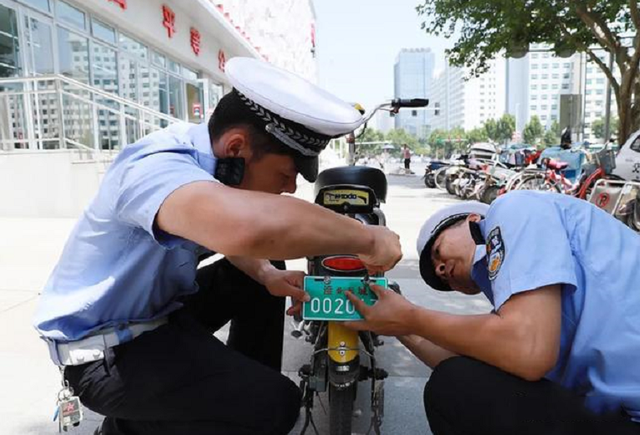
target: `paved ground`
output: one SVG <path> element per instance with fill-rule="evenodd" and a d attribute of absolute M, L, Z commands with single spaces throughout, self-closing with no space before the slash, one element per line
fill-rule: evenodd
<path fill-rule="evenodd" d="M 0 387 L 0 435 L 55 434 L 58 426 L 51 422 L 59 380 L 56 368 L 49 361 L 46 347 L 37 337 L 31 326 L 31 320 L 38 298 L 38 293 L 54 265 L 72 225 L 73 220 L 19 219 L 0 218 Z M 418 266 L 415 242 L 421 224 L 426 217 L 441 207 L 456 201 L 444 193 L 426 189 L 418 176 L 391 176 L 388 202 L 383 208 L 387 216 L 389 226 L 401 235 L 405 259 L 388 275 L 400 284 L 405 295 L 414 302 L 430 308 L 459 313 L 487 312 L 489 305 L 482 297 L 440 294 L 430 289 L 418 279 Z M 386 414 L 383 427 L 383 434 L 430 434 L 424 414 L 422 402 L 422 390 L 430 372 L 409 353 L 395 339 L 387 338 L 378 355 L 381 366 L 387 369 L 391 375 L 386 382 Z M 302 340 L 294 340 L 287 330 L 283 371 L 294 379 L 299 367 L 309 359 L 310 346 Z M 354 421 L 354 433 L 366 433 L 370 416 L 367 403 L 369 390 L 366 386 L 359 391 L 356 408 L 363 412 Z M 101 417 L 89 412 L 85 423 L 70 433 L 81 435 L 92 434 Z M 321 434 L 326 432 L 327 418 L 318 402 L 314 415 Z M 296 195 L 311 200 L 311 186 L 305 184 Z M 296 261 L 289 264 L 290 268 L 304 268 L 304 262 Z M 292 433 L 299 433 L 301 421 Z M 225 337 L 224 329 L 218 335 Z"/>

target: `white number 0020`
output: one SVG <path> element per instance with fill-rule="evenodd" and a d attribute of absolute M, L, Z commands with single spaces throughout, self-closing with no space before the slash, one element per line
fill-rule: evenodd
<path fill-rule="evenodd" d="M 334 313 L 339 315 L 347 313 L 348 314 L 355 314 L 355 309 L 351 301 L 344 299 L 338 299 L 334 300 L 326 298 L 322 301 L 318 298 L 312 298 L 311 303 L 311 312 L 316 313 L 320 313 L 321 311 L 324 313 Z"/>

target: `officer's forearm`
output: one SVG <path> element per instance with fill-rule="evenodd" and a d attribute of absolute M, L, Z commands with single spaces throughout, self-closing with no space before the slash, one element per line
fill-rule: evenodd
<path fill-rule="evenodd" d="M 433 369 L 444 360 L 457 355 L 457 354 L 438 346 L 426 339 L 416 335 L 398 336 L 399 341 L 407 347 L 415 356 L 432 369 Z"/>
<path fill-rule="evenodd" d="M 455 315 L 416 307 L 417 312 L 407 320 L 411 323 L 410 328 L 413 332 L 439 346 L 461 355 L 469 356 L 499 368 L 528 380 L 536 380 L 541 378 L 549 368 L 546 362 L 539 360 L 539 354 L 535 352 L 531 342 L 531 337 L 527 336 L 527 330 L 526 325 L 519 325 L 508 321 L 495 314 L 477 315 Z"/>
<path fill-rule="evenodd" d="M 306 256 L 337 253 L 354 254 L 369 254 L 373 248 L 374 237 L 360 222 L 337 214 L 327 209 L 295 198 L 231 188 L 215 183 L 197 182 L 179 188 L 166 199 L 157 215 L 156 223 L 164 231 L 193 241 L 214 251 L 229 256 L 240 256 L 278 260 L 297 258 Z"/>
<path fill-rule="evenodd" d="M 264 275 L 275 268 L 268 260 L 259 259 L 247 257 L 231 256 L 225 257 L 235 266 L 240 270 L 257 282 L 264 285 Z"/>

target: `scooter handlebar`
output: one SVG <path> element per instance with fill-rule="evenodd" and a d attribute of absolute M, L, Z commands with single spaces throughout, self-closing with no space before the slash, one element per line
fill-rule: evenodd
<path fill-rule="evenodd" d="M 411 99 L 393 99 L 391 105 L 395 108 L 413 108 L 426 107 L 429 103 L 429 99 L 417 98 Z"/>

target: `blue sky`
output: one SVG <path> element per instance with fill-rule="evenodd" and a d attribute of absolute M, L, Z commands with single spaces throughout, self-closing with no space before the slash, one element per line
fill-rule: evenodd
<path fill-rule="evenodd" d="M 414 8 L 421 0 L 314 0 L 317 22 L 317 49 L 320 85 L 347 101 L 363 103 L 367 109 L 383 100 L 393 98 L 393 66 L 398 52 L 403 48 L 431 48 L 436 56 L 436 70 L 443 68 L 444 49 L 452 45 L 452 41 L 427 35 L 420 27 L 421 21 Z"/>

